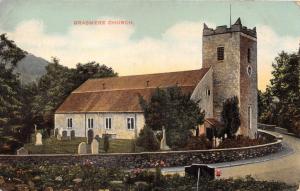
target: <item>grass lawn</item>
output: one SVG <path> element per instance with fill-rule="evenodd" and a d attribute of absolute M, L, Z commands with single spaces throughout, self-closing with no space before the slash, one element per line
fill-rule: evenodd
<path fill-rule="evenodd" d="M 34 145 L 34 143 L 30 143 L 25 145 L 25 148 L 28 149 L 29 153 L 32 154 L 77 154 L 78 146 L 81 142 L 86 142 L 86 138 L 76 138 L 72 140 L 64 140 L 66 141 L 58 140 L 53 137 L 47 139 L 43 139 L 43 145 L 37 146 Z M 123 139 L 113 139 L 109 141 L 109 153 L 130 152 L 135 152 L 133 151 L 139 152 L 144 151 L 139 147 L 135 147 L 135 150 L 134 147 L 133 140 Z M 99 146 L 99 152 L 103 154 L 103 139 L 101 139 Z"/>
<path fill-rule="evenodd" d="M 43 145 L 35 146 L 34 143 L 25 144 L 25 148 L 28 149 L 29 153 L 32 154 L 73 154 L 77 153 L 78 146 L 81 142 L 86 141 L 86 138 L 76 138 L 72 140 L 68 140 L 64 141 L 58 140 L 56 138 L 52 137 L 51 138 L 45 139 L 43 139 Z"/>

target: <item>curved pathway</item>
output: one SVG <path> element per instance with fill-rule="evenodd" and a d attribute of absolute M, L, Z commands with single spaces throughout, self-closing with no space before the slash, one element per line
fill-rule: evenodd
<path fill-rule="evenodd" d="M 292 148 L 293 152 L 287 155 L 276 158 L 272 158 L 275 160 L 270 160 L 263 162 L 248 164 L 240 166 L 226 167 L 222 169 L 222 178 L 235 177 L 243 177 L 247 175 L 251 175 L 253 177 L 257 179 L 264 180 L 274 180 L 283 181 L 287 183 L 298 184 L 300 183 L 300 139 L 289 135 L 285 135 L 279 134 L 282 135 L 283 137 L 283 142 L 287 144 L 288 146 Z M 274 134 L 278 134 L 280 133 L 276 133 Z"/>

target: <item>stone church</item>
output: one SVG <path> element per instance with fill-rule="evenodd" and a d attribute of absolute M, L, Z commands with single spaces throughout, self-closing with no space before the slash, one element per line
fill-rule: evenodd
<path fill-rule="evenodd" d="M 257 47 L 256 28 L 250 29 L 242 25 L 239 18 L 234 24 L 229 27 L 225 26 L 219 26 L 215 29 L 209 28 L 205 23 L 203 29 L 202 68 L 197 70 L 151 74 L 128 76 L 114 77 L 98 79 L 89 79 L 71 93 L 55 112 L 55 132 L 64 137 L 70 136 L 83 137 L 110 134 L 113 138 L 124 139 L 132 139 L 137 137 L 139 132 L 144 126 L 145 122 L 142 109 L 139 103 L 139 96 L 143 96 L 145 100 L 149 99 L 157 87 L 164 88 L 177 85 L 181 88 L 184 93 L 191 93 L 191 100 L 201 100 L 198 106 L 205 111 L 205 121 L 204 126 L 199 127 L 201 133 L 205 132 L 205 129 L 215 125 L 220 122 L 221 118 L 222 105 L 225 100 L 234 96 L 238 97 L 240 102 L 241 126 L 238 133 L 254 138 L 256 136 L 257 128 Z"/>

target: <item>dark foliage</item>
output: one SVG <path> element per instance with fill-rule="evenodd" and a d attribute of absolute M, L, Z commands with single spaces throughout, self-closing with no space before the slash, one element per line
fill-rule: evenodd
<path fill-rule="evenodd" d="M 275 59 L 273 66 L 271 85 L 268 86 L 265 92 L 259 94 L 259 112 L 260 116 L 259 120 L 264 123 L 275 124 L 297 134 L 299 128 L 296 121 L 299 121 L 300 111 L 300 57 L 299 53 L 295 53 L 289 54 L 285 52 L 281 52 Z"/>
<path fill-rule="evenodd" d="M 265 144 L 270 142 L 270 140 L 264 138 L 252 139 L 248 138 L 250 137 L 247 137 L 240 135 L 233 139 L 224 139 L 220 144 L 218 147 L 219 148 L 232 148 L 245 147 L 258 145 Z"/>
<path fill-rule="evenodd" d="M 187 144 L 185 148 L 188 150 L 203 150 L 210 149 L 212 148 L 212 144 L 211 141 L 209 141 L 205 136 L 201 136 L 199 137 L 192 137 L 189 139 Z"/>
<path fill-rule="evenodd" d="M 145 121 L 147 126 L 154 130 L 161 130 L 163 126 L 166 128 L 167 138 L 167 142 L 169 146 L 174 147 L 183 146 L 186 144 L 187 138 L 190 134 L 190 129 L 196 129 L 199 125 L 203 123 L 204 119 L 204 112 L 202 112 L 198 105 L 200 101 L 195 101 L 190 99 L 190 95 L 183 94 L 179 87 L 176 86 L 164 89 L 157 88 L 155 92 L 153 93 L 149 102 L 146 102 L 141 96 L 140 103 L 144 111 Z M 181 135 L 181 138 L 178 137 Z"/>
<path fill-rule="evenodd" d="M 139 136 L 136 141 L 137 146 L 143 147 L 145 150 L 150 151 L 156 151 L 160 149 L 159 143 L 152 129 L 146 126 L 140 131 Z"/>
<path fill-rule="evenodd" d="M 222 118 L 222 122 L 224 123 L 224 133 L 226 133 L 228 137 L 229 138 L 233 138 L 238 130 L 241 123 L 240 120 L 239 106 L 239 101 L 237 97 L 235 95 L 234 97 L 227 99 L 223 104 L 223 109 L 221 114 Z"/>

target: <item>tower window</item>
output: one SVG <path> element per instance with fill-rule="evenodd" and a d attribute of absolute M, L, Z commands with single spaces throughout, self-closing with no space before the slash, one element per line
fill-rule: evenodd
<path fill-rule="evenodd" d="M 220 60 L 224 60 L 224 47 L 218 47 L 217 50 L 217 59 Z"/>
<path fill-rule="evenodd" d="M 252 62 L 251 61 L 251 50 L 252 49 L 248 48 L 247 57 L 248 63 Z"/>
<path fill-rule="evenodd" d="M 206 91 L 206 96 L 209 97 L 211 93 L 209 88 L 207 88 Z"/>
<path fill-rule="evenodd" d="M 250 77 L 252 73 L 252 68 L 253 67 L 249 66 L 247 68 L 247 73 Z"/>

